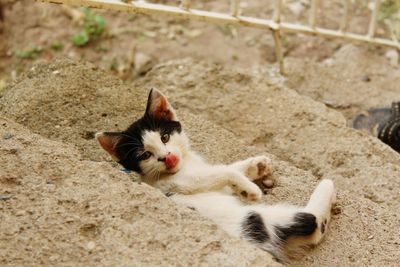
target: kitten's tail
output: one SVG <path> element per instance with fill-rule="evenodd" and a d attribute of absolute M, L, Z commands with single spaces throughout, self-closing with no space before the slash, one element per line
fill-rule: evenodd
<path fill-rule="evenodd" d="M 259 247 L 273 254 L 278 261 L 283 262 L 288 262 L 288 254 L 289 258 L 293 258 L 302 253 L 300 248 L 306 246 L 319 244 L 326 232 L 327 226 L 330 220 L 331 207 L 335 200 L 335 192 L 333 183 L 330 179 L 321 181 L 312 194 L 308 203 L 304 208 L 289 206 L 279 205 L 255 208 L 248 215 L 245 219 L 242 225 L 244 232 L 246 238 Z"/>

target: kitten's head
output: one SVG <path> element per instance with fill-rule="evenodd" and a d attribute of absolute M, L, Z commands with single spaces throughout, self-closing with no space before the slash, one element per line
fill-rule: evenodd
<path fill-rule="evenodd" d="M 122 165 L 126 168 L 137 172 L 148 179 L 158 178 L 166 174 L 170 174 L 175 173 L 180 170 L 189 149 L 189 142 L 172 107 L 165 97 L 161 92 L 152 89 L 149 94 L 147 106 L 144 116 L 137 120 L 126 130 L 122 132 L 100 132 L 96 134 L 96 137 L 102 147 L 110 154 Z"/>

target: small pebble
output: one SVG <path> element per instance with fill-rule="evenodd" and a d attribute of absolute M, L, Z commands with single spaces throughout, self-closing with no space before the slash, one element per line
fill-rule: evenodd
<path fill-rule="evenodd" d="M 4 200 L 4 201 L 9 199 L 12 197 L 9 195 L 0 195 L 0 200 Z"/>
<path fill-rule="evenodd" d="M 263 181 L 263 184 L 268 188 L 272 188 L 274 185 L 274 180 L 272 179 L 267 179 Z"/>
<path fill-rule="evenodd" d="M 305 6 L 299 1 L 295 2 L 294 2 L 290 4 L 288 4 L 288 7 L 293 14 L 298 17 L 304 12 L 305 8 Z"/>
<path fill-rule="evenodd" d="M 323 65 L 327 66 L 331 66 L 334 65 L 335 62 L 334 59 L 330 58 L 328 58 L 323 61 Z"/>
<path fill-rule="evenodd" d="M 65 222 L 70 223 L 75 221 L 74 218 L 70 217 L 69 217 L 67 218 L 66 218 Z"/>
<path fill-rule="evenodd" d="M 390 65 L 395 66 L 397 66 L 399 61 L 399 55 L 398 51 L 394 49 L 392 49 L 388 50 L 385 54 L 385 58 L 386 57 L 390 64 Z"/>
<path fill-rule="evenodd" d="M 95 242 L 91 241 L 89 243 L 88 241 L 87 248 L 89 250 L 93 250 L 96 246 Z"/>
<path fill-rule="evenodd" d="M 59 259 L 59 256 L 57 255 L 53 255 L 49 257 L 50 262 L 51 261 L 55 261 Z"/>
<path fill-rule="evenodd" d="M 361 80 L 365 82 L 370 82 L 371 80 L 369 76 L 367 75 L 363 75 L 365 76 L 362 76 Z"/>
<path fill-rule="evenodd" d="M 15 213 L 15 215 L 18 217 L 23 216 L 27 213 L 23 210 L 20 210 Z"/>
<path fill-rule="evenodd" d="M 12 138 L 12 134 L 8 133 L 6 133 L 3 135 L 3 139 L 7 140 Z"/>

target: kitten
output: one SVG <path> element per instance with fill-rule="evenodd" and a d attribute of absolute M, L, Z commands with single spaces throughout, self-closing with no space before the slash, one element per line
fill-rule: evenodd
<path fill-rule="evenodd" d="M 198 155 L 190 149 L 189 140 L 183 130 L 174 110 L 163 94 L 156 90 L 151 90 L 148 99 L 147 107 L 144 116 L 135 122 L 126 130 L 122 132 L 101 132 L 96 134 L 97 139 L 102 147 L 110 154 L 123 166 L 140 174 L 143 181 L 161 190 L 169 196 L 176 202 L 196 210 L 204 216 L 211 219 L 230 235 L 243 238 L 274 255 L 278 260 L 285 261 L 285 249 L 289 243 L 297 245 L 314 245 L 320 242 L 326 231 L 330 218 L 331 207 L 335 197 L 334 185 L 331 180 L 322 180 L 311 196 L 308 204 L 304 207 L 297 207 L 285 205 L 268 206 L 263 204 L 246 205 L 245 202 L 261 200 L 262 192 L 253 180 L 266 178 L 271 171 L 269 158 L 265 156 L 253 157 L 227 165 L 211 165 L 207 163 Z"/>

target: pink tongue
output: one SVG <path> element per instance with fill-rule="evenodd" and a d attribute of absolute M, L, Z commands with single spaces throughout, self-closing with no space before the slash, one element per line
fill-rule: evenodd
<path fill-rule="evenodd" d="M 175 155 L 171 154 L 169 155 L 167 155 L 165 160 L 165 164 L 167 168 L 167 169 L 171 169 L 175 167 L 177 165 L 178 159 Z"/>

